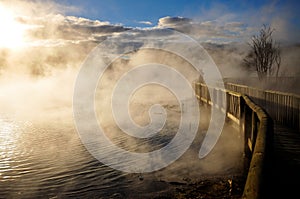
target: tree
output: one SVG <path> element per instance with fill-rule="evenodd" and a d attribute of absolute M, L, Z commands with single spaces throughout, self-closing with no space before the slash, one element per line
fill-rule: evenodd
<path fill-rule="evenodd" d="M 251 68 L 251 67 L 255 67 L 255 69 L 257 72 L 258 76 L 260 80 L 264 79 L 267 77 L 274 76 L 278 77 L 278 74 L 281 62 L 280 48 L 278 43 L 277 43 L 273 40 L 272 35 L 274 31 L 275 30 L 270 28 L 265 25 L 264 25 L 260 31 L 259 35 L 257 35 L 253 36 L 250 43 L 249 44 L 251 48 L 250 52 L 244 60 L 247 66 Z"/>

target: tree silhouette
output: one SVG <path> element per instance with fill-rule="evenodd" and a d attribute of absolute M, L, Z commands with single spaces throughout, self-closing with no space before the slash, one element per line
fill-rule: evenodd
<path fill-rule="evenodd" d="M 273 40 L 272 35 L 274 31 L 275 30 L 270 28 L 265 25 L 264 25 L 260 31 L 259 35 L 257 35 L 253 36 L 250 43 L 249 44 L 251 48 L 250 52 L 244 60 L 247 66 L 251 68 L 251 67 L 255 67 L 255 69 L 257 72 L 258 76 L 260 80 L 264 79 L 267 77 L 274 76 L 278 77 L 278 74 L 281 62 L 280 48 L 278 43 L 277 43 Z"/>

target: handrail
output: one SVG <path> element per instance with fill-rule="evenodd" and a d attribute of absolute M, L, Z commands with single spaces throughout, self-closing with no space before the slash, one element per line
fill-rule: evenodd
<path fill-rule="evenodd" d="M 251 158 L 250 164 L 242 198 L 245 199 L 256 199 L 264 197 L 264 191 L 266 187 L 265 181 L 270 163 L 270 159 L 273 148 L 273 122 L 269 115 L 259 106 L 253 103 L 247 96 L 244 95 L 242 96 L 246 106 L 245 107 L 243 115 L 244 123 L 244 129 L 245 137 L 244 135 L 245 144 L 247 143 L 249 147 L 245 147 L 245 156 Z M 247 119 L 247 114 L 251 115 L 251 120 Z M 251 111 L 247 113 L 247 106 Z"/>
<path fill-rule="evenodd" d="M 264 181 L 267 171 L 266 169 L 269 165 L 270 155 L 272 151 L 273 127 L 273 123 L 271 118 L 264 109 L 257 105 L 247 96 L 237 92 L 216 88 L 209 87 L 202 83 L 196 82 L 198 83 L 194 83 L 195 90 L 195 94 L 202 105 L 210 105 L 222 109 L 226 112 L 226 116 L 240 126 L 240 129 L 244 136 L 244 152 L 246 159 L 252 160 L 247 163 L 247 170 L 248 172 L 243 194 L 243 199 L 257 199 L 263 197 L 263 191 L 265 187 Z M 208 95 L 212 93 L 212 97 Z M 220 102 L 223 106 L 219 106 Z M 223 98 L 225 94 L 226 98 Z"/>
<path fill-rule="evenodd" d="M 269 114 L 278 124 L 298 130 L 300 133 L 300 95 L 278 91 L 264 90 L 248 86 L 231 83 L 226 83 L 225 86 L 228 90 L 230 90 L 244 94 L 248 96 L 257 104 L 265 109 Z"/>

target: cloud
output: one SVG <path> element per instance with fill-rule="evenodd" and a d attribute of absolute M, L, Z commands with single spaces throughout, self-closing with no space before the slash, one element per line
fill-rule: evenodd
<path fill-rule="evenodd" d="M 177 17 L 164 17 L 158 20 L 158 27 L 163 28 L 171 28 L 178 31 L 188 34 L 198 39 L 199 41 L 204 42 L 209 40 L 212 41 L 225 43 L 224 42 L 234 41 L 241 38 L 243 33 L 246 31 L 246 27 L 244 23 L 236 21 L 232 21 L 227 23 L 221 23 L 217 20 L 205 21 L 194 20 L 189 18 Z"/>
<path fill-rule="evenodd" d="M 168 16 L 166 17 L 160 18 L 158 22 L 158 26 L 161 27 L 171 27 L 176 26 L 174 27 L 181 25 L 189 24 L 192 20 L 188 18 L 180 17 L 172 17 Z"/>
<path fill-rule="evenodd" d="M 148 21 L 139 21 L 140 24 L 151 25 L 152 25 L 152 22 Z"/>
<path fill-rule="evenodd" d="M 70 16 L 64 16 L 60 14 L 52 14 L 42 17 L 28 17 L 24 16 L 22 17 L 18 17 L 18 21 L 24 24 L 29 24 L 33 27 L 27 31 L 27 36 L 36 44 L 37 44 L 36 40 L 40 40 L 42 45 L 48 40 L 64 40 L 68 40 L 77 43 L 81 41 L 90 41 L 94 42 L 100 39 L 99 41 L 103 41 L 103 36 L 111 35 L 115 33 L 123 32 L 130 29 L 120 25 L 113 25 L 108 22 L 104 21 L 104 22 L 97 20 L 92 20 L 80 17 Z"/>
<path fill-rule="evenodd" d="M 279 1 L 268 1 L 259 5 L 248 2 L 244 2 L 237 5 L 238 8 L 233 9 L 230 5 L 218 3 L 213 3 L 208 7 L 200 8 L 199 14 L 190 18 L 180 17 L 171 17 L 169 16 L 158 19 L 157 27 L 165 27 L 172 28 L 181 32 L 189 34 L 201 41 L 226 42 L 235 41 L 246 42 L 250 40 L 253 35 L 258 34 L 261 27 L 265 24 L 270 26 L 275 29 L 274 34 L 274 38 L 281 43 L 286 44 L 299 43 L 300 27 L 299 19 L 300 15 L 298 10 L 300 3 L 298 2 L 293 2 L 289 1 L 284 3 Z"/>
<path fill-rule="evenodd" d="M 61 14 L 65 15 L 68 12 L 77 12 L 77 13 L 81 11 L 81 8 L 79 7 L 68 5 L 49 0 L 31 0 L 27 1 L 19 0 L 1 0 L 0 5 L 2 5 L 15 12 L 15 14 L 20 15 L 33 16 L 38 17 L 36 16 L 42 17 L 46 15 L 53 14 Z"/>
<path fill-rule="evenodd" d="M 13 0 L 11 1 L 5 0 L 0 3 L 0 5 L 13 12 L 16 22 L 25 26 L 29 27 L 24 34 L 28 45 L 37 46 L 44 46 L 44 47 L 80 44 L 88 42 L 94 43 L 103 41 L 106 36 L 120 33 L 130 29 L 130 28 L 117 24 L 112 24 L 107 21 L 93 20 L 81 17 L 72 16 L 68 16 L 64 13 L 75 12 L 79 12 L 80 8 L 72 6 L 66 5 L 51 1 L 27 1 Z"/>
<path fill-rule="evenodd" d="M 201 42 L 226 43 L 240 41 L 246 42 L 250 39 L 252 35 L 256 34 L 263 23 L 268 22 L 276 29 L 276 38 L 283 40 L 291 40 L 295 41 L 299 32 L 289 21 L 290 17 L 287 11 L 287 8 L 279 10 L 275 1 L 256 10 L 250 8 L 243 13 L 237 13 L 231 12 L 227 5 L 223 4 L 215 4 L 209 9 L 202 10 L 201 15 L 190 18 L 177 16 L 173 17 L 169 16 L 159 18 L 156 26 L 147 28 L 137 28 L 140 30 L 147 31 L 147 29 L 170 28 L 192 36 Z M 80 11 L 80 8 L 60 4 L 50 1 L 26 1 L 28 2 L 14 0 L 11 4 L 9 0 L 3 2 L 11 6 L 14 4 L 14 8 L 18 14 L 16 20 L 20 23 L 30 26 L 28 30 L 28 41 L 36 46 L 40 43 L 42 45 L 49 43 L 48 46 L 68 44 L 78 44 L 88 42 L 100 42 L 108 36 L 122 33 L 128 30 L 133 29 L 119 24 L 112 24 L 108 21 L 94 20 L 81 17 L 71 16 L 66 16 L 64 13 L 72 11 L 73 12 Z M 149 21 L 139 21 L 138 23 L 151 26 L 154 24 Z"/>
<path fill-rule="evenodd" d="M 286 1 L 285 3 L 278 1 L 270 1 L 258 8 L 257 7 L 245 9 L 246 10 L 235 17 L 240 17 L 240 20 L 247 24 L 248 31 L 248 35 L 251 36 L 258 33 L 260 28 L 262 28 L 263 24 L 269 25 L 275 29 L 274 34 L 274 38 L 278 41 L 283 44 L 299 43 L 299 37 L 300 33 L 299 22 L 297 22 L 300 16 L 299 9 L 298 11 L 299 6 L 299 2 L 290 1 Z"/>
<path fill-rule="evenodd" d="M 98 20 L 93 20 L 81 17 L 70 16 L 66 16 L 65 19 L 65 21 L 71 24 L 85 26 L 95 26 L 110 25 L 110 23 L 106 21 L 102 22 Z"/>
<path fill-rule="evenodd" d="M 9 74 L 25 74 L 39 76 L 51 75 L 56 70 L 68 68 L 78 68 L 89 52 L 98 44 L 109 36 L 115 35 L 130 29 L 117 24 L 111 24 L 107 21 L 93 20 L 81 17 L 71 16 L 67 16 L 63 13 L 72 9 L 49 1 L 2 1 L 0 5 L 6 9 L 11 10 L 14 15 L 15 22 L 28 27 L 23 34 L 27 44 L 22 48 L 18 49 L 12 49 L 0 48 L 0 75 Z"/>
<path fill-rule="evenodd" d="M 60 5 L 47 0 L 43 5 L 42 1 L 15 1 L 16 16 L 15 20 L 19 23 L 29 26 L 27 30 L 27 35 L 28 43 L 31 49 L 27 50 L 21 55 L 10 55 L 11 59 L 4 63 L 11 66 L 20 66 L 29 65 L 30 73 L 47 74 L 48 68 L 55 67 L 61 67 L 77 66 L 90 51 L 94 47 L 108 37 L 119 37 L 123 48 L 130 45 L 142 46 L 145 36 L 156 38 L 164 42 L 171 38 L 170 31 L 165 31 L 164 28 L 168 28 L 179 31 L 193 37 L 198 41 L 206 46 L 214 56 L 218 63 L 224 65 L 228 68 L 232 65 L 239 65 L 247 51 L 239 47 L 240 48 L 220 48 L 220 46 L 228 45 L 234 45 L 238 42 L 244 44 L 258 31 L 262 24 L 258 18 L 264 18 L 263 21 L 269 21 L 276 30 L 276 38 L 296 39 L 299 32 L 288 20 L 293 17 L 289 14 L 280 14 L 277 7 L 272 4 L 267 8 L 262 8 L 252 12 L 246 10 L 244 15 L 238 15 L 234 13 L 229 13 L 228 9 L 224 6 L 219 5 L 219 8 L 224 8 L 220 11 L 209 10 L 205 13 L 211 13 L 205 17 L 200 16 L 192 18 L 182 17 L 178 16 L 174 17 L 168 16 L 158 19 L 157 25 L 153 27 L 141 28 L 132 28 L 117 24 L 111 24 L 109 21 L 93 20 L 81 17 L 71 16 L 67 16 L 64 12 L 78 9 L 76 8 Z M 150 25 L 151 21 L 140 21 L 139 23 Z M 56 62 L 50 61 L 57 59 L 61 62 Z M 29 58 L 39 61 L 32 62 Z M 126 30 L 132 30 L 129 34 Z M 224 64 L 220 63 L 224 60 L 226 60 Z M 8 0 L 6 5 L 10 5 Z M 221 61 L 217 57 L 222 57 Z M 262 16 L 265 11 L 265 17 Z M 207 44 L 215 44 L 210 46 Z"/>

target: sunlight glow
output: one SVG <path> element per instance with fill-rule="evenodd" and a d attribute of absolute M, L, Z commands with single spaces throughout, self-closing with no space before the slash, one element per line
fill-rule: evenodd
<path fill-rule="evenodd" d="M 0 48 L 17 48 L 21 47 L 25 45 L 24 37 L 24 33 L 27 28 L 26 26 L 19 23 L 15 20 L 15 16 L 13 12 L 4 7 L 3 8 L 0 4 L 0 25 L 1 29 L 0 34 Z"/>

